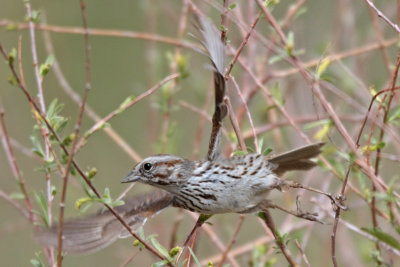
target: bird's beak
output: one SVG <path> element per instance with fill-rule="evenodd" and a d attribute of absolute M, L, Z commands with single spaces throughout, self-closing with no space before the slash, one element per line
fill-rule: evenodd
<path fill-rule="evenodd" d="M 134 182 L 140 179 L 140 177 L 135 171 L 134 169 L 133 171 L 132 171 L 125 177 L 121 180 L 121 183 L 125 183 Z"/>

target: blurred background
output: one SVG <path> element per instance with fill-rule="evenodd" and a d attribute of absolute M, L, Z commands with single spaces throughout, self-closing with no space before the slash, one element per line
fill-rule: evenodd
<path fill-rule="evenodd" d="M 312 141 L 328 141 L 324 155 L 332 167 L 323 166 L 306 173 L 292 173 L 288 177 L 333 193 L 339 193 L 348 165 L 350 148 L 311 89 L 309 84 L 294 66 L 290 56 L 298 56 L 340 119 L 351 138 L 355 141 L 373 94 L 388 87 L 396 65 L 398 46 L 396 31 L 380 19 L 365 1 L 340 1 L 300 0 L 296 1 L 263 1 L 278 22 L 289 42 L 287 46 L 282 45 L 276 32 L 262 15 L 232 71 L 233 76 L 247 104 L 257 132 L 257 143 L 278 153 L 307 143 L 302 134 Z M 103 130 L 92 133 L 74 158 L 85 172 L 96 167 L 97 173 L 92 181 L 100 193 L 109 188 L 113 199 L 117 198 L 128 186 L 119 182 L 141 158 L 156 153 L 169 153 L 192 159 L 202 159 L 207 152 L 213 106 L 212 74 L 206 67 L 207 58 L 194 50 L 198 42 L 187 33 L 194 33 L 193 18 L 189 6 L 194 5 L 219 27 L 224 10 L 222 1 L 118 1 L 86 0 L 85 5 L 91 51 L 91 89 L 86 105 L 101 119 L 115 110 L 129 97 L 138 97 L 172 73 L 180 73 L 182 77 L 158 88 L 154 93 L 119 113 L 106 124 L 120 136 L 118 141 Z M 79 107 L 71 92 L 82 97 L 85 86 L 85 46 L 80 1 L 42 1 L 31 0 L 32 19 L 38 28 L 34 33 L 39 65 L 49 62 L 49 71 L 42 80 L 46 108 L 55 99 L 64 106 L 59 115 L 69 120 L 59 135 L 64 139 L 72 133 L 79 113 Z M 349 211 L 341 214 L 347 226 L 340 223 L 337 235 L 337 259 L 340 266 L 376 266 L 380 263 L 398 265 L 399 253 L 381 245 L 378 250 L 371 235 L 360 228 L 373 228 L 370 205 L 373 195 L 370 179 L 356 167 L 350 174 L 351 188 L 346 192 Z M 0 65 L 0 99 L 6 125 L 16 159 L 35 210 L 41 212 L 34 195 L 46 195 L 46 176 L 42 158 L 33 152 L 33 139 L 44 145 L 28 101 L 20 89 L 9 83 L 11 72 L 6 63 Z M 288 192 L 274 192 L 270 198 L 288 208 L 295 209 L 296 195 L 301 194 L 302 208 L 319 213 L 326 224 L 308 223 L 273 210 L 273 216 L 281 233 L 288 233 L 288 247 L 303 266 L 302 256 L 294 241 L 298 241 L 312 266 L 331 264 L 331 241 L 333 213 L 329 200 L 315 195 L 293 190 Z M 1 266 L 29 266 L 43 248 L 32 239 L 34 226 L 2 196 L 0 203 L 0 238 Z M 33 66 L 31 37 L 28 30 L 26 5 L 24 1 L 0 0 L 0 41 L 7 53 L 17 48 L 20 37 L 22 68 L 27 89 L 39 104 L 37 82 Z M 288 266 L 284 258 L 278 252 L 255 215 L 247 215 L 231 250 L 235 262 L 225 261 L 233 266 Z M 371 146 L 385 144 L 378 174 L 396 192 L 399 167 L 398 117 L 394 116 L 382 141 L 378 125 L 373 132 L 369 121 L 362 135 L 361 144 L 365 145 L 372 132 Z M 203 266 L 211 259 L 216 266 L 223 251 L 217 244 L 228 245 L 240 219 L 236 213 L 211 217 L 211 232 L 200 232 L 195 252 Z M 227 51 L 229 64 L 261 10 L 256 1 L 228 1 L 225 26 L 228 46 Z M 168 249 L 174 226 L 178 227 L 176 244 L 182 245 L 197 217 L 170 207 L 144 226 L 145 235 L 156 234 L 159 241 Z M 132 246 L 133 237 L 117 242 L 97 253 L 77 256 L 69 255 L 64 258 L 64 266 L 119 266 L 139 249 Z M 378 198 L 376 204 L 385 216 L 378 216 L 378 225 L 384 232 L 398 240 L 398 198 L 391 202 L 384 197 Z M 0 149 L 0 190 L 25 208 L 5 150 Z M 235 85 L 228 80 L 228 94 L 247 145 L 255 151 L 252 129 Z M 85 216 L 75 205 L 76 200 L 86 197 L 77 174 L 70 178 L 66 202 L 66 218 Z M 62 183 L 60 174 L 53 165 L 49 174 L 56 195 L 52 205 L 52 221 L 57 222 Z M 238 149 L 236 136 L 227 118 L 222 150 L 228 155 Z M 376 6 L 394 23 L 398 22 L 397 1 L 386 1 Z M 128 266 L 148 266 L 158 260 L 144 249 Z M 95 125 L 94 114 L 85 112 L 80 137 Z M 134 195 L 153 190 L 149 186 L 136 185 L 127 195 Z M 389 114 L 399 116 L 398 99 L 395 95 Z M 101 204 L 94 204 L 85 214 L 93 213 Z M 292 119 L 301 131 L 290 126 L 288 118 Z M 283 115 L 277 105 L 283 106 L 289 117 Z M 372 167 L 377 158 L 372 150 Z M 40 257 L 47 266 L 46 258 L 42 252 Z M 371 109 L 376 112 L 379 103 Z M 58 156 L 59 147 L 54 144 Z M 382 121 L 380 112 L 377 120 Z"/>

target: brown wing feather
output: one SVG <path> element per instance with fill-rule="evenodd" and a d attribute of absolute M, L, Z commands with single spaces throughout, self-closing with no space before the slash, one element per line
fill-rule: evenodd
<path fill-rule="evenodd" d="M 273 171 L 279 175 L 287 171 L 296 170 L 306 170 L 310 169 L 317 164 L 309 159 L 317 157 L 321 152 L 321 147 L 326 143 L 322 142 L 318 142 L 311 145 L 304 146 L 290 151 L 277 156 L 273 156 L 267 160 L 272 163 L 277 165 L 277 168 Z"/>

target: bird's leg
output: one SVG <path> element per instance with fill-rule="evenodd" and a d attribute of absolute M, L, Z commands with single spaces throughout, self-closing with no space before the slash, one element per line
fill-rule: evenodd
<path fill-rule="evenodd" d="M 282 180 L 282 185 L 281 183 L 280 187 L 299 188 L 303 189 L 320 194 L 327 196 L 331 201 L 332 205 L 333 205 L 335 210 L 337 209 L 348 210 L 348 207 L 343 203 L 345 199 L 345 195 L 333 195 L 330 193 L 311 187 L 305 186 L 297 182 L 290 180 Z"/>
<path fill-rule="evenodd" d="M 199 214 L 201 215 L 199 217 L 187 238 L 186 239 L 182 248 L 178 256 L 177 257 L 177 261 L 175 262 L 178 262 L 184 251 L 189 245 L 189 244 L 195 236 L 198 230 L 212 215 Z"/>
<path fill-rule="evenodd" d="M 303 219 L 311 221 L 315 221 L 320 223 L 322 224 L 326 224 L 318 218 L 318 213 L 314 213 L 306 212 L 302 211 L 300 207 L 299 196 L 297 196 L 296 201 L 297 210 L 295 211 L 289 210 L 274 203 L 268 200 L 263 201 L 260 205 L 259 203 L 259 208 L 263 210 L 267 208 L 278 209 L 284 212 L 297 217 Z"/>

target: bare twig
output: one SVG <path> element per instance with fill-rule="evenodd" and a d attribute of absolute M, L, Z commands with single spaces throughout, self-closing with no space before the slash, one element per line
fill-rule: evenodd
<path fill-rule="evenodd" d="M 6 153 L 9 164 L 12 170 L 13 175 L 19 186 L 21 190 L 24 197 L 25 201 L 26 208 L 29 214 L 29 219 L 33 225 L 36 220 L 35 216 L 33 212 L 33 207 L 29 197 L 24 178 L 22 176 L 14 154 L 10 141 L 6 127 L 4 116 L 4 112 L 1 101 L 0 104 L 0 126 L 1 132 L 0 130 L 0 135 L 5 153 Z"/>
<path fill-rule="evenodd" d="M 121 110 L 124 110 L 134 105 L 143 99 L 154 93 L 156 91 L 163 85 L 169 81 L 173 80 L 179 77 L 181 75 L 178 73 L 173 74 L 169 75 L 155 85 L 151 88 L 144 92 L 140 95 L 123 104 L 115 110 L 102 119 L 100 120 L 91 127 L 81 139 L 78 146 L 77 145 L 78 150 L 84 145 L 88 137 L 90 136 L 97 131 L 103 128 L 102 126 L 114 117 L 120 114 Z M 140 161 L 140 157 L 135 156 L 136 160 Z"/>
<path fill-rule="evenodd" d="M 118 30 L 98 29 L 88 28 L 87 33 L 92 36 L 104 36 L 125 38 L 138 39 L 152 41 L 169 44 L 175 46 L 188 48 L 193 50 L 197 50 L 198 46 L 192 42 L 184 41 L 174 38 L 153 34 L 122 30 Z M 39 25 L 34 25 L 34 29 L 38 30 L 59 33 L 76 34 L 85 35 L 85 29 L 78 27 L 69 27 L 50 25 L 45 25 L 41 24 Z M 29 28 L 29 25 L 24 23 L 15 23 L 4 19 L 0 21 L 0 26 L 6 26 L 12 24 L 16 24 L 19 30 L 21 30 Z"/>
<path fill-rule="evenodd" d="M 270 213 L 266 208 L 263 212 L 264 218 L 263 220 L 270 230 L 273 235 L 275 239 L 275 241 L 282 253 L 285 257 L 290 265 L 293 267 L 299 267 L 299 266 L 294 260 L 290 252 L 287 248 L 285 243 L 281 241 L 283 240 L 282 239 L 279 235 L 275 226 L 275 224 Z"/>
<path fill-rule="evenodd" d="M 246 151 L 247 151 L 246 145 L 238 124 L 236 117 L 234 113 L 233 108 L 228 97 L 226 97 L 225 96 L 224 101 L 228 109 L 228 114 L 233 128 L 237 137 L 239 144 L 241 150 Z"/>
<path fill-rule="evenodd" d="M 303 259 L 305 264 L 306 264 L 306 266 L 310 267 L 310 264 L 307 257 L 304 252 L 299 243 L 297 239 L 295 239 L 295 243 Z"/>
<path fill-rule="evenodd" d="M 65 201 L 70 170 L 75 153 L 75 149 L 78 143 L 78 138 L 81 126 L 86 102 L 89 92 L 91 88 L 91 78 L 90 53 L 91 51 L 87 29 L 87 22 L 85 10 L 85 4 L 83 0 L 80 0 L 81 13 L 82 17 L 83 26 L 85 30 L 84 32 L 85 48 L 85 55 L 86 59 L 85 68 L 86 78 L 85 87 L 78 117 L 75 127 L 74 138 L 70 154 L 69 155 L 63 179 L 63 183 L 61 195 L 60 206 L 59 220 L 58 245 L 58 250 L 57 263 L 58 267 L 62 267 L 62 255 L 63 233 L 64 213 L 65 205 Z"/>
<path fill-rule="evenodd" d="M 216 266 L 221 267 L 222 267 L 225 260 L 226 260 L 227 256 L 233 245 L 236 241 L 237 236 L 242 225 L 244 221 L 245 217 L 244 215 L 240 215 L 239 220 L 235 229 L 233 233 L 230 241 L 229 241 L 228 245 L 222 255 L 218 265 Z"/>
<path fill-rule="evenodd" d="M 365 0 L 368 5 L 376 12 L 379 17 L 380 17 L 392 27 L 398 33 L 400 33 L 400 29 L 398 25 L 392 22 L 377 8 L 371 0 Z"/>

